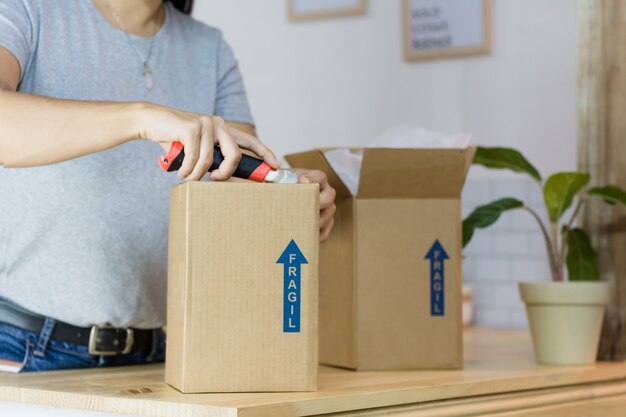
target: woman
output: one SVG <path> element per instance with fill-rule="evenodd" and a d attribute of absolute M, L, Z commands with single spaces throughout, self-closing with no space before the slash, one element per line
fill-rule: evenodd
<path fill-rule="evenodd" d="M 77 0 L 58 2 L 43 0 L 1 0 L 0 11 L 0 159 L 6 168 L 0 168 L 0 369 L 14 372 L 152 362 L 163 360 L 165 304 L 168 190 L 178 182 L 200 180 L 212 162 L 213 145 L 220 144 L 225 159 L 220 168 L 209 175 L 214 181 L 230 178 L 241 155 L 240 147 L 253 151 L 275 168 L 279 165 L 273 153 L 257 139 L 241 78 L 233 53 L 218 31 L 188 17 L 192 1 L 132 0 Z M 321 239 L 327 236 L 332 226 L 334 192 L 320 171 L 301 172 L 301 183 L 320 183 Z M 186 156 L 176 178 L 159 170 L 155 159 L 176 139 L 184 143 Z"/>

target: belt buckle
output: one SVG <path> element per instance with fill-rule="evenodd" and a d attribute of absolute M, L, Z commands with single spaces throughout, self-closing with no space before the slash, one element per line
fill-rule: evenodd
<path fill-rule="evenodd" d="M 134 330 L 129 328 L 121 329 L 126 331 L 126 341 L 125 345 L 124 350 L 120 351 L 105 351 L 97 349 L 98 336 L 100 329 L 115 329 L 112 327 L 102 327 L 95 325 L 91 327 L 89 342 L 88 347 L 88 353 L 91 355 L 105 355 L 105 356 L 121 354 L 126 354 L 130 353 L 134 342 Z"/>

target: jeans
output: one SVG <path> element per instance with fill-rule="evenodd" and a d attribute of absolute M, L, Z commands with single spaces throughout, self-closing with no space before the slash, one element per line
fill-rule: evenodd
<path fill-rule="evenodd" d="M 161 330 L 154 330 L 152 346 L 144 352 L 140 351 L 110 356 L 102 355 L 93 356 L 88 353 L 88 347 L 50 339 L 50 335 L 56 323 L 54 319 L 46 318 L 45 324 L 38 335 L 7 324 L 0 323 L 0 370 L 15 372 L 27 372 L 112 366 L 130 365 L 163 362 L 165 357 L 165 333 Z"/>

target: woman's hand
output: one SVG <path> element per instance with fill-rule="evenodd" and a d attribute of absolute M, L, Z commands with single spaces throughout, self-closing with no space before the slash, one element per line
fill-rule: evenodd
<path fill-rule="evenodd" d="M 242 156 L 240 147 L 250 150 L 262 158 L 273 168 L 278 168 L 279 164 L 275 154 L 256 137 L 228 126 L 221 117 L 204 115 L 192 113 L 142 102 L 138 118 L 139 122 L 138 133 L 139 137 L 160 143 L 167 151 L 171 142 L 179 141 L 184 144 L 185 156 L 181 167 L 178 172 L 178 176 L 185 181 L 199 180 L 207 172 L 213 161 L 213 151 L 215 145 L 219 145 L 224 156 L 224 160 L 217 170 L 210 173 L 210 178 L 214 180 L 227 180 L 232 176 Z"/>
<path fill-rule="evenodd" d="M 320 240 L 323 241 L 327 239 L 334 225 L 334 215 L 336 211 L 336 206 L 334 203 L 336 195 L 335 189 L 330 186 L 324 172 L 316 170 L 293 169 L 299 176 L 299 182 L 305 184 L 312 184 L 316 183 L 320 185 Z"/>

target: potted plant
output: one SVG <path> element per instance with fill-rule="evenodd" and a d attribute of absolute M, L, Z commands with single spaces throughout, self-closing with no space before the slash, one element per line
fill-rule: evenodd
<path fill-rule="evenodd" d="M 615 185 L 588 187 L 591 175 L 581 172 L 562 172 L 554 174 L 544 181 L 538 171 L 519 151 L 508 148 L 492 148 L 478 147 L 473 163 L 494 169 L 506 169 L 529 175 L 542 190 L 549 222 L 545 223 L 537 212 L 520 200 L 513 198 L 503 198 L 477 208 L 463 221 L 463 246 L 468 244 L 477 228 L 485 228 L 495 223 L 504 212 L 512 210 L 525 210 L 536 219 L 545 239 L 547 259 L 550 266 L 552 282 L 523 282 L 519 284 L 521 298 L 525 303 L 537 362 L 545 364 L 586 364 L 595 362 L 604 312 L 609 296 L 608 283 L 599 281 L 598 266 L 598 257 L 585 230 L 576 225 L 577 214 L 590 198 L 600 198 L 609 204 L 626 204 L 626 192 Z M 564 220 L 564 214 L 575 204 L 571 212 Z"/>

